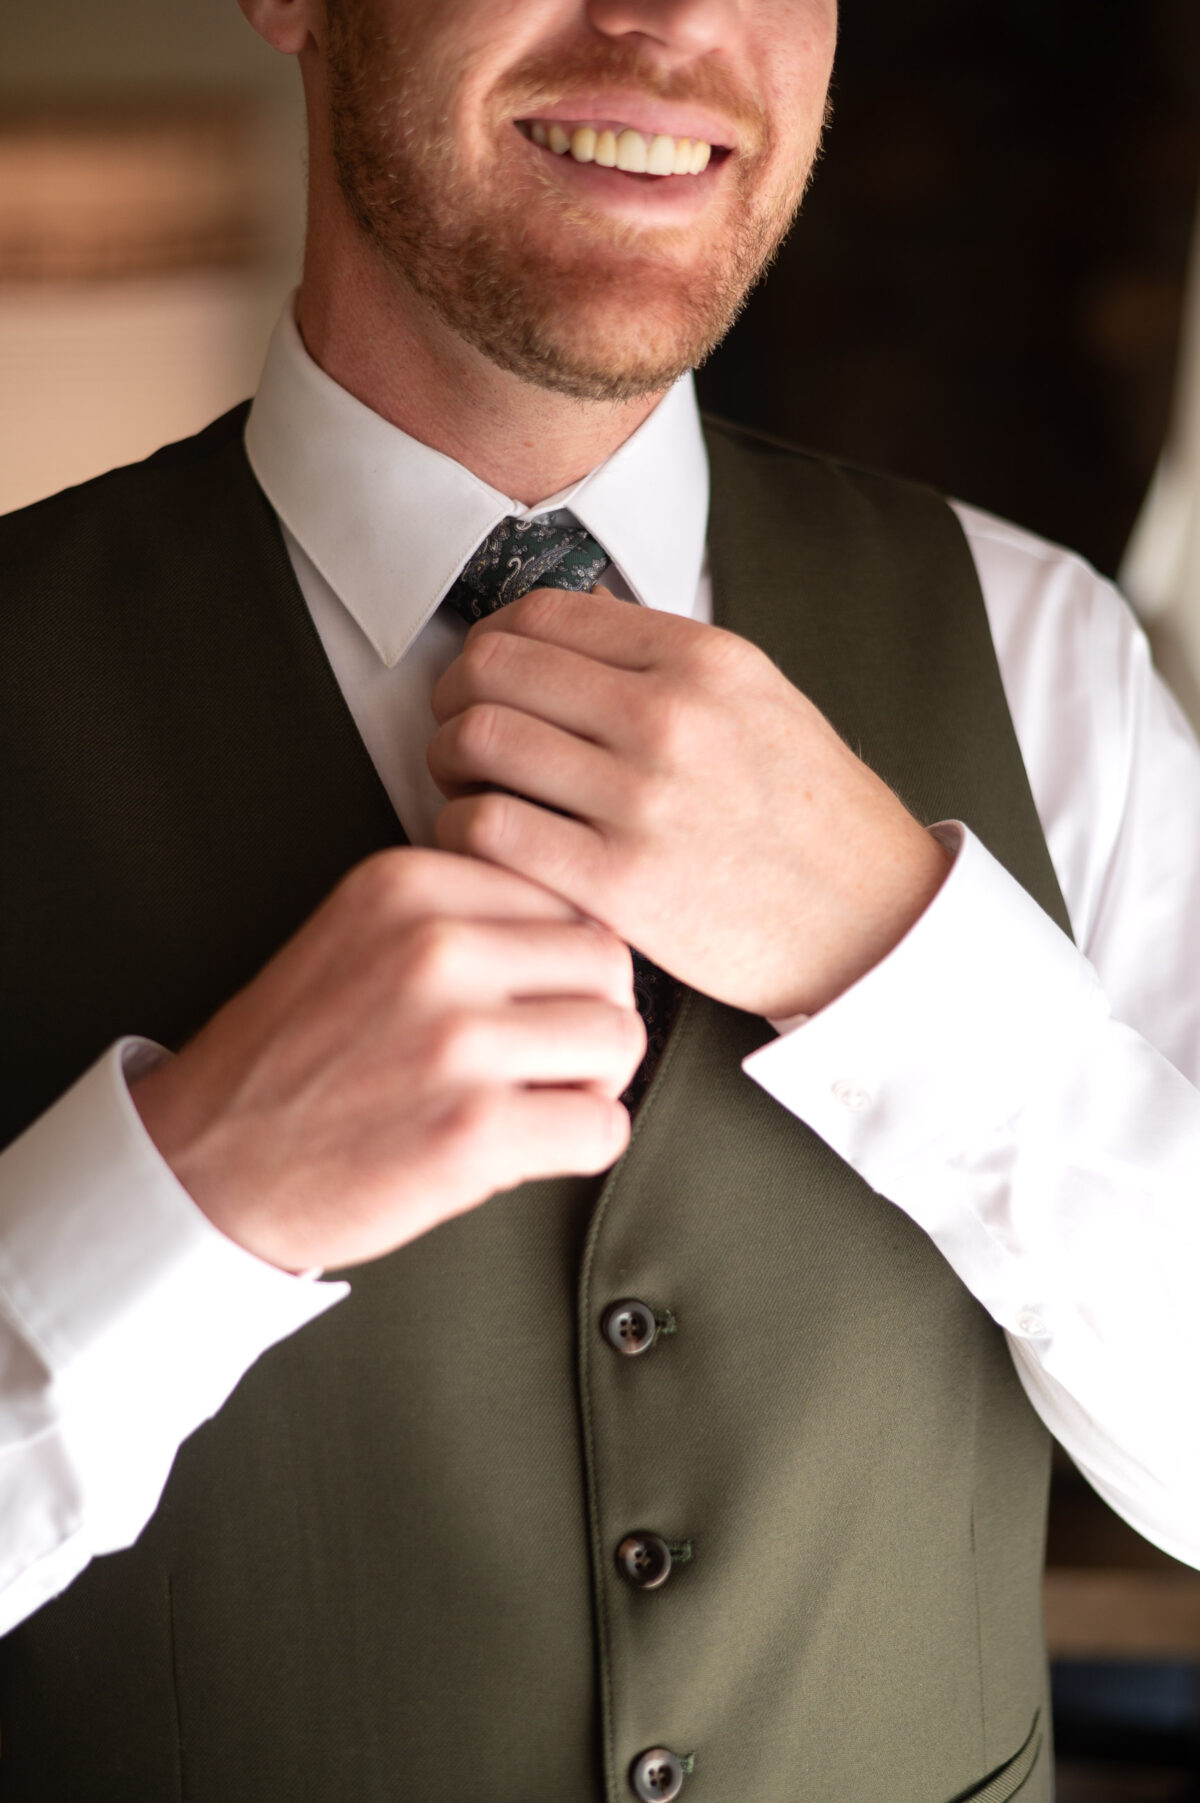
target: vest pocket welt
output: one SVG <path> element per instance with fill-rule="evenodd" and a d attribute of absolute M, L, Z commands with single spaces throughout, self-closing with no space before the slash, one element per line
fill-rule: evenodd
<path fill-rule="evenodd" d="M 979 1785 L 957 1794 L 950 1803 L 1007 1803 L 1021 1791 L 1032 1774 L 1040 1758 L 1044 1737 L 1040 1727 L 1040 1711 L 1035 1715 L 1027 1739 L 1015 1755 L 981 1781 Z"/>

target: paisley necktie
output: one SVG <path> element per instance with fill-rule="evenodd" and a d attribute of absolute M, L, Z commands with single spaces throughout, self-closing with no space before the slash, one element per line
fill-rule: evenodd
<path fill-rule="evenodd" d="M 559 527 L 544 519 L 524 521 L 509 517 L 492 530 L 471 557 L 444 599 L 470 625 L 540 586 L 587 592 L 610 561 L 602 546 L 581 527 Z M 647 1052 L 622 1099 L 631 1110 L 641 1101 L 666 1042 L 679 999 L 679 984 L 635 949 L 633 955 L 635 1000 L 647 1032 Z"/>

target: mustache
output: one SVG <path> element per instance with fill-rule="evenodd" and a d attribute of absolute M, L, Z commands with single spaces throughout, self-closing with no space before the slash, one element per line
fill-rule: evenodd
<path fill-rule="evenodd" d="M 634 47 L 619 41 L 604 41 L 599 44 L 560 54 L 541 53 L 517 65 L 506 75 L 499 98 L 506 114 L 536 112 L 539 107 L 563 103 L 593 93 L 597 87 L 610 86 L 636 90 L 655 100 L 702 105 L 719 113 L 737 127 L 739 140 L 745 150 L 761 153 L 770 141 L 766 109 L 718 62 L 701 61 L 687 68 L 666 69 L 648 60 Z"/>

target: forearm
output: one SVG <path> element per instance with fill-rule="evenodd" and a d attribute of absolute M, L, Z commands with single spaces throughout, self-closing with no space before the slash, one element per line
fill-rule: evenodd
<path fill-rule="evenodd" d="M 143 1131 L 124 1081 L 153 1050 L 137 1041 L 115 1047 L 0 1157 L 0 1505 L 6 1530 L 0 1538 L 0 1631 L 5 1631 L 69 1583 L 94 1555 L 130 1544 L 152 1516 L 181 1441 L 221 1406 L 244 1373 L 267 1348 L 315 1318 L 346 1293 L 347 1286 L 290 1278 L 246 1254 L 212 1227 L 179 1186 Z"/>
<path fill-rule="evenodd" d="M 951 876 L 932 908 L 895 952 L 838 1002 L 747 1060 L 747 1071 L 929 1234 L 958 1275 L 1009 1336 L 1018 1372 L 1037 1411 L 1109 1501 L 1144 1534 L 1181 1558 L 1200 1566 L 1200 1436 L 1191 1432 L 1191 1373 L 1200 1367 L 1200 1320 L 1193 1303 L 1200 1277 L 1195 1197 L 1200 1167 L 1200 1091 L 1132 1029 L 1114 1020 L 1094 969 L 975 841 L 968 839 Z"/>

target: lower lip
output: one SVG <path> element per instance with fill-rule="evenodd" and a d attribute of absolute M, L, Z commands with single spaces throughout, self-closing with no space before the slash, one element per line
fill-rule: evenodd
<path fill-rule="evenodd" d="M 624 218 L 662 224 L 686 223 L 706 206 L 720 183 L 729 157 L 715 158 L 701 174 L 685 176 L 654 176 L 633 174 L 593 163 L 579 163 L 568 153 L 558 154 L 518 133 L 529 154 L 541 160 L 541 168 L 547 173 L 556 172 L 567 190 L 607 212 L 619 214 Z"/>

